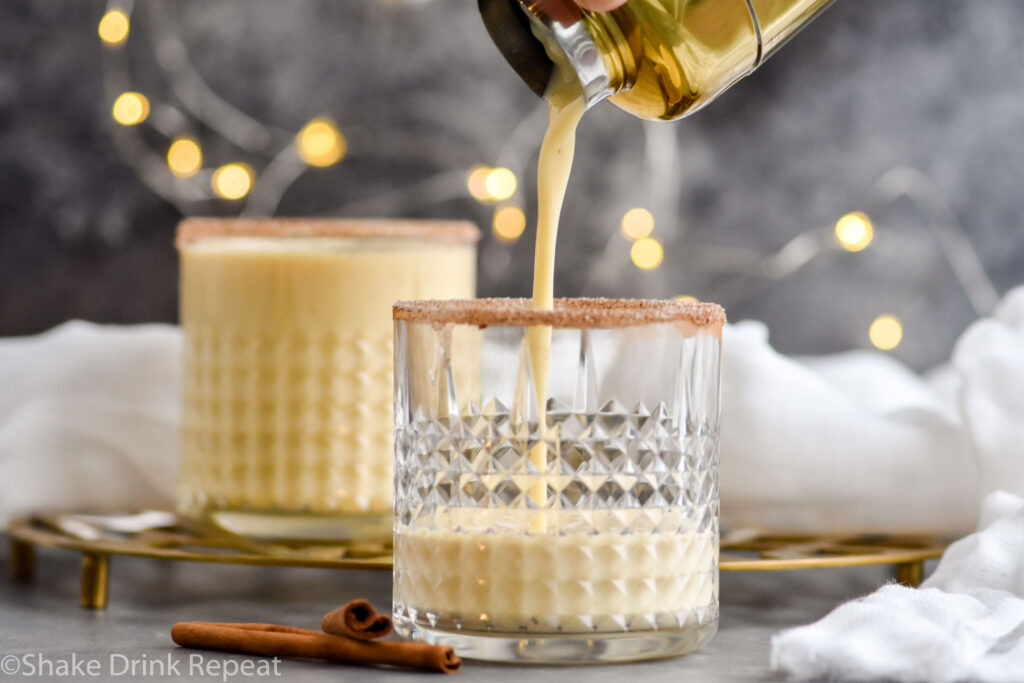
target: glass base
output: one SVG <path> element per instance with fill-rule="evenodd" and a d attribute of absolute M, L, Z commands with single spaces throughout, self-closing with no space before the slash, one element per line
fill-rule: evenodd
<path fill-rule="evenodd" d="M 391 541 L 393 516 L 391 512 L 351 514 L 312 514 L 234 510 L 208 510 L 199 519 L 229 533 L 264 540 L 320 541 L 326 542 L 360 540 Z"/>
<path fill-rule="evenodd" d="M 527 664 L 564 664 L 569 665 L 623 662 L 674 657 L 693 652 L 709 641 L 718 628 L 718 619 L 669 631 L 647 631 L 630 633 L 514 634 L 455 632 L 425 627 L 396 615 L 395 631 L 404 637 L 423 642 L 451 646 L 459 657 L 488 661 Z"/>

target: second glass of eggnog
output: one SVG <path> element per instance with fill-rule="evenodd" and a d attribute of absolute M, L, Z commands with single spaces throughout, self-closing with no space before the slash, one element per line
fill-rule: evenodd
<path fill-rule="evenodd" d="M 319 539 L 390 537 L 392 509 L 392 303 L 405 298 L 474 296 L 477 228 L 466 222 L 314 219 L 202 219 L 188 219 L 179 226 L 177 240 L 181 261 L 181 320 L 185 335 L 183 440 L 178 491 L 178 512 L 230 531 L 256 537 Z"/>
<path fill-rule="evenodd" d="M 537 310 L 529 300 L 485 299 L 470 301 L 401 302 L 395 306 L 395 552 L 394 617 L 397 631 L 414 639 L 452 645 L 461 656 L 490 660 L 562 663 L 634 660 L 692 652 L 711 637 L 718 625 L 718 456 L 721 329 L 726 318 L 718 305 L 686 302 L 576 299 L 555 300 L 552 310 Z"/>

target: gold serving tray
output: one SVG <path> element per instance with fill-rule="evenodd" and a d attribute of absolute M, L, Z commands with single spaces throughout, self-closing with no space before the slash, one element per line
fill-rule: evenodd
<path fill-rule="evenodd" d="M 35 546 L 62 548 L 82 553 L 80 604 L 88 608 L 103 608 L 107 605 L 110 557 L 116 555 L 145 557 L 162 560 L 269 566 L 365 570 L 391 570 L 393 565 L 391 541 L 330 543 L 270 542 L 235 536 L 178 519 L 174 514 L 158 510 L 122 515 L 50 514 L 17 518 L 9 523 L 6 530 L 11 545 L 10 572 L 14 579 L 30 579 L 34 573 Z M 947 546 L 936 538 L 915 536 L 859 535 L 797 536 L 764 535 L 749 531 L 732 531 L 721 536 L 720 569 L 724 571 L 767 571 L 893 564 L 898 582 L 916 587 L 923 579 L 925 561 L 939 557 Z"/>

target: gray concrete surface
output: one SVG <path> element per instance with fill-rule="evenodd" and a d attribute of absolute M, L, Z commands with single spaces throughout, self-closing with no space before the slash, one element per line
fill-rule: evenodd
<path fill-rule="evenodd" d="M 223 661 L 242 662 L 250 658 L 202 652 L 200 669 L 187 669 L 196 651 L 179 649 L 170 639 L 171 624 L 181 620 L 264 621 L 316 628 L 323 613 L 353 598 L 366 597 L 382 608 L 390 604 L 390 574 L 386 572 L 352 572 L 165 563 L 133 558 L 113 558 L 108 610 L 88 611 L 78 607 L 78 555 L 46 549 L 38 553 L 36 575 L 31 583 L 18 583 L 0 576 L 0 664 L 8 654 L 37 665 L 42 661 L 97 660 L 99 675 L 92 680 L 223 680 Z M 867 592 L 888 579 L 887 569 L 877 567 L 822 571 L 759 573 L 722 573 L 722 621 L 718 635 L 702 650 L 684 658 L 636 664 L 579 668 L 499 666 L 467 661 L 457 680 L 499 683 L 526 680 L 541 683 L 585 676 L 588 683 L 633 680 L 637 683 L 696 681 L 715 682 L 784 680 L 769 669 L 769 645 L 772 632 L 806 623 L 826 614 L 837 602 Z M 287 659 L 279 665 L 279 679 L 291 682 L 337 681 L 407 681 L 424 674 L 352 667 Z M 182 676 L 141 676 L 143 666 L 158 668 L 175 661 Z M 29 667 L 23 663 L 21 672 L 6 671 L 1 680 L 68 680 L 56 676 L 26 676 Z M 131 660 L 137 661 L 137 676 L 116 676 Z M 6 572 L 8 551 L 6 538 L 1 537 L 0 564 Z M 260 680 L 238 675 L 227 680 Z"/>

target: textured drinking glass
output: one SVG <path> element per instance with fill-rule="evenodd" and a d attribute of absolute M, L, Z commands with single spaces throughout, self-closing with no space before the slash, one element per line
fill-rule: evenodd
<path fill-rule="evenodd" d="M 452 645 L 461 656 L 492 660 L 550 662 L 613 661 L 671 656 L 694 650 L 710 638 L 718 624 L 718 469 L 720 353 L 724 312 L 716 305 L 672 301 L 558 300 L 553 311 L 535 311 L 528 300 L 487 299 L 474 301 L 403 302 L 395 305 L 395 557 L 393 610 L 397 631 L 415 639 Z"/>
<path fill-rule="evenodd" d="M 382 220 L 256 219 L 188 219 L 178 227 L 178 244 L 181 260 L 181 320 L 185 333 L 183 434 L 178 492 L 178 512 L 238 533 L 263 537 L 310 538 L 390 537 L 392 510 L 392 304 L 403 297 L 472 297 L 475 286 L 475 227 L 468 223 Z"/>

